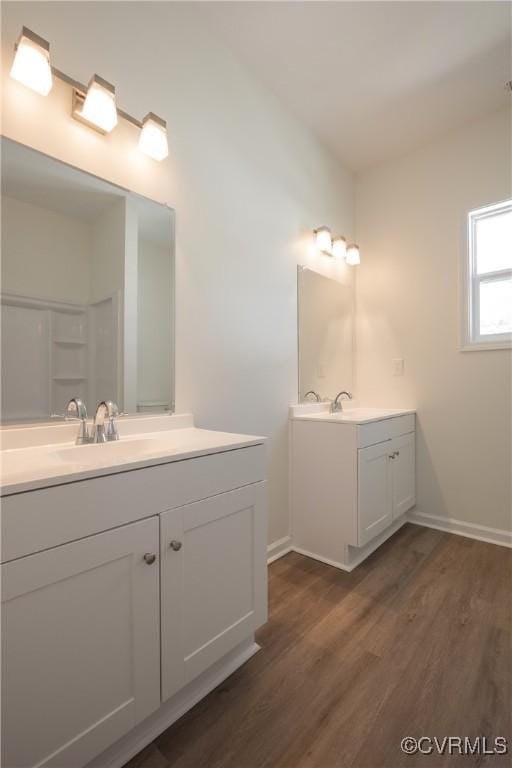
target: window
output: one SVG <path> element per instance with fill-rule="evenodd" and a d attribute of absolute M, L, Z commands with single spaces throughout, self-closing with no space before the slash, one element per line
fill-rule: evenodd
<path fill-rule="evenodd" d="M 466 315 L 466 328 L 464 349 L 498 349 L 512 346 L 512 199 L 505 202 L 472 211 L 468 215 L 468 239 Z"/>

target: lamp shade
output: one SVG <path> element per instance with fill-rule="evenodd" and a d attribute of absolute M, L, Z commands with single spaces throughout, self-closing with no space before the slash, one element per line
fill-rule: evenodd
<path fill-rule="evenodd" d="M 331 232 L 328 227 L 323 226 L 315 230 L 314 229 L 316 247 L 321 251 L 330 255 L 332 248 L 332 237 Z"/>
<path fill-rule="evenodd" d="M 333 239 L 332 244 L 332 255 L 337 259 L 342 259 L 346 256 L 347 244 L 345 238 L 341 236 L 338 236 Z"/>
<path fill-rule="evenodd" d="M 24 26 L 18 41 L 12 66 L 10 72 L 12 78 L 34 91 L 42 95 L 47 95 L 53 86 L 49 52 L 49 43 Z"/>
<path fill-rule="evenodd" d="M 107 81 L 95 74 L 90 81 L 80 117 L 105 132 L 110 132 L 117 125 L 118 119 L 115 101 L 115 87 Z"/>
<path fill-rule="evenodd" d="M 155 160 L 160 161 L 168 156 L 168 144 L 167 137 L 166 122 L 153 113 L 148 113 L 142 123 L 142 127 L 139 139 L 139 149 L 144 153 Z"/>
<path fill-rule="evenodd" d="M 360 265 L 360 257 L 359 246 L 356 244 L 350 244 L 347 248 L 346 256 L 346 260 L 347 264 L 352 265 Z"/>

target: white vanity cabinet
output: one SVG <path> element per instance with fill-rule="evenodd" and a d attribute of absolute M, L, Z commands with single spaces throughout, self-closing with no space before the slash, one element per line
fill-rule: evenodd
<path fill-rule="evenodd" d="M 122 764 L 257 650 L 253 632 L 267 620 L 265 467 L 264 446 L 255 440 L 253 445 L 7 496 L 2 499 L 2 696 L 3 702 L 2 765 L 8 768 L 81 768 L 88 764 Z M 102 755 L 118 748 L 123 758 Z M 136 745 L 126 753 L 125 741 Z"/>
<path fill-rule="evenodd" d="M 293 549 L 350 571 L 403 522 L 403 514 L 415 505 L 415 414 L 410 413 L 358 423 L 356 410 L 348 415 L 322 413 L 291 419 L 290 424 L 290 478 Z"/>
<path fill-rule="evenodd" d="M 162 687 L 162 698 L 166 700 L 241 642 L 266 620 L 267 604 L 266 575 L 266 532 L 264 508 L 264 483 L 258 483 L 191 504 L 179 509 L 166 512 L 161 517 Z"/>
<path fill-rule="evenodd" d="M 7 768 L 37 766 L 66 768 L 84 765 L 91 756 L 101 751 L 154 711 L 160 705 L 159 632 L 158 518 L 151 518 L 6 563 L 2 567 L 2 697 L 4 704 L 3 735 L 3 765 Z"/>

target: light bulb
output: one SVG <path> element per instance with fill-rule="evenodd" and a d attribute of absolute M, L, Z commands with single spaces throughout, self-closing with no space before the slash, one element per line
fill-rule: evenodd
<path fill-rule="evenodd" d="M 315 237 L 316 247 L 321 251 L 327 254 L 331 255 L 332 247 L 332 238 L 331 231 L 327 227 L 323 226 L 314 231 Z"/>
<path fill-rule="evenodd" d="M 148 113 L 142 122 L 142 127 L 139 139 L 139 149 L 147 155 L 155 160 L 160 161 L 168 156 L 168 145 L 166 127 L 166 122 L 153 113 Z"/>
<path fill-rule="evenodd" d="M 356 244 L 350 244 L 347 248 L 346 257 L 346 261 L 348 265 L 360 265 L 360 259 L 359 246 Z"/>
<path fill-rule="evenodd" d="M 52 75 L 49 57 L 49 43 L 24 26 L 17 44 L 14 60 L 10 72 L 11 77 L 32 90 L 42 95 L 47 95 L 52 87 Z"/>
<path fill-rule="evenodd" d="M 333 238 L 332 245 L 332 254 L 334 258 L 341 259 L 345 257 L 347 248 L 347 244 L 345 238 L 341 236 L 336 236 L 338 237 Z"/>
<path fill-rule="evenodd" d="M 105 80 L 97 75 L 94 75 L 90 82 L 82 109 L 79 113 L 80 117 L 105 132 L 110 132 L 117 124 L 118 120 L 115 102 L 115 87 Z"/>

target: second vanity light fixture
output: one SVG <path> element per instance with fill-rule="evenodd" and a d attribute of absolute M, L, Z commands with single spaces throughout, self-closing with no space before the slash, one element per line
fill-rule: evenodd
<path fill-rule="evenodd" d="M 50 46 L 48 42 L 24 26 L 15 48 L 15 54 L 10 73 L 11 77 L 41 95 L 48 95 L 53 85 L 52 74 L 72 86 L 73 92 L 72 116 L 92 128 L 102 133 L 108 133 L 114 129 L 120 117 L 136 126 L 140 131 L 138 147 L 143 153 L 158 161 L 163 160 L 168 154 L 166 122 L 151 111 L 141 122 L 117 107 L 115 89 L 113 85 L 96 74 L 91 79 L 87 87 L 50 65 Z"/>
<path fill-rule="evenodd" d="M 354 243 L 347 245 L 346 239 L 341 236 L 332 237 L 332 233 L 328 227 L 323 226 L 314 230 L 315 244 L 318 250 L 326 255 L 339 259 L 344 259 L 348 265 L 354 266 L 360 264 L 359 246 Z"/>

